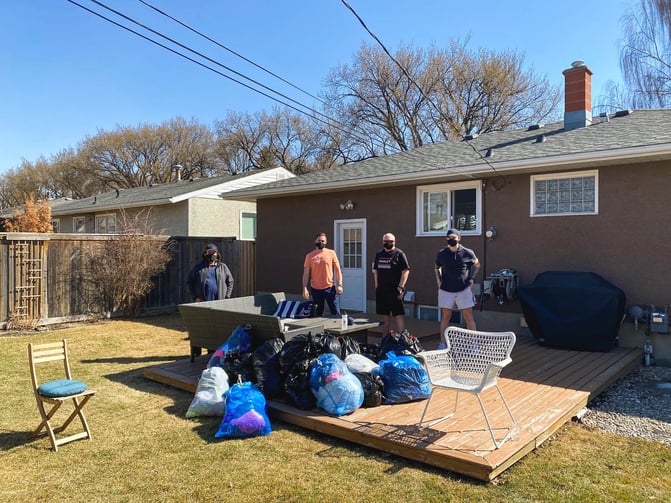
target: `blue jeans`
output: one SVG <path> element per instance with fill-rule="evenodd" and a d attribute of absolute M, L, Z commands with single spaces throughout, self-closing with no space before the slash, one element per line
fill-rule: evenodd
<path fill-rule="evenodd" d="M 335 286 L 321 290 L 310 287 L 312 299 L 316 307 L 316 316 L 322 316 L 324 312 L 324 302 L 328 303 L 329 310 L 332 315 L 341 315 L 339 307 L 339 297 L 336 293 L 336 287 Z"/>

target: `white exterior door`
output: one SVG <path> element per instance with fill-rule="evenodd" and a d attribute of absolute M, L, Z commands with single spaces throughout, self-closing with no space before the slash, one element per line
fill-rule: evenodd
<path fill-rule="evenodd" d="M 341 310 L 366 311 L 366 270 L 365 263 L 366 251 L 365 247 L 366 237 L 366 222 L 364 218 L 355 220 L 339 220 L 335 221 L 334 235 L 336 239 L 334 246 L 342 269 L 344 290 L 340 300 Z"/>

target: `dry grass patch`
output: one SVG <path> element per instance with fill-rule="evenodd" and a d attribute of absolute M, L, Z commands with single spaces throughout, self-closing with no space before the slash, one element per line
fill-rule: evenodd
<path fill-rule="evenodd" d="M 73 326 L 59 330 L 0 337 L 0 392 L 5 399 L 0 415 L 0 446 L 3 466 L 0 475 L 0 498 L 4 501 L 234 501 L 238 503 L 258 501 L 335 502 L 402 501 L 668 501 L 671 496 L 670 468 L 671 448 L 662 444 L 620 437 L 570 424 L 557 436 L 519 462 L 491 484 L 470 480 L 438 469 L 311 432 L 274 420 L 271 436 L 240 440 L 214 439 L 220 418 L 184 419 L 192 394 L 147 380 L 142 371 L 148 366 L 187 357 L 190 348 L 178 314 L 131 321 L 111 321 Z M 50 451 L 48 438 L 32 439 L 30 433 L 40 420 L 31 390 L 27 360 L 28 341 L 50 342 L 68 338 L 73 374 L 98 392 L 86 408 L 94 440 L 76 442 L 62 446 L 57 454 Z"/>

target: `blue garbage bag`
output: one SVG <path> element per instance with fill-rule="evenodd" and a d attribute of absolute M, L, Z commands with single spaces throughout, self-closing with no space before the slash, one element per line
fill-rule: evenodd
<path fill-rule="evenodd" d="M 268 435 L 272 430 L 270 422 L 266 412 L 266 400 L 262 392 L 255 387 L 251 382 L 244 382 L 233 385 L 224 395 L 226 406 L 226 413 L 215 436 L 217 438 L 243 438 Z"/>
<path fill-rule="evenodd" d="M 402 403 L 416 400 L 429 398 L 431 391 L 428 374 L 422 365 L 414 356 L 406 355 L 398 356 L 393 352 L 389 352 L 386 359 L 379 362 L 380 369 L 379 374 L 384 384 L 384 404 Z"/>
<path fill-rule="evenodd" d="M 347 367 L 345 363 L 336 355 L 332 353 L 326 353 L 317 357 L 311 369 L 310 378 L 310 389 L 316 398 L 317 406 L 324 410 L 328 413 L 337 416 L 348 414 L 355 411 L 364 403 L 364 392 L 360 381 Z"/>

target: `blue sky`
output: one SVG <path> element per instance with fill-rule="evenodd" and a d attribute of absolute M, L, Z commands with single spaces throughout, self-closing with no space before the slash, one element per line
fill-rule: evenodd
<path fill-rule="evenodd" d="M 115 26 L 65 0 L 3 1 L 0 53 L 0 173 L 20 165 L 22 158 L 32 162 L 43 155 L 47 158 L 100 131 L 146 123 L 157 124 L 178 116 L 210 126 L 229 111 L 253 112 L 280 106 L 275 102 Z M 607 81 L 621 82 L 618 60 L 622 32 L 620 19 L 627 7 L 638 0 L 564 0 L 557 2 L 482 0 L 471 2 L 451 0 L 347 0 L 392 53 L 400 43 L 423 47 L 446 47 L 449 39 L 470 37 L 470 49 L 517 50 L 525 54 L 525 64 L 557 85 L 563 84 L 562 71 L 581 58 L 593 72 L 593 104 Z M 375 43 L 340 0 L 145 0 L 152 5 L 316 96 L 322 89 L 322 81 L 333 67 L 350 62 L 362 42 Z M 100 0 L 107 5 L 241 73 L 310 106 L 313 100 L 180 26 L 136 0 Z M 137 27 L 88 0 L 75 0 L 82 5 L 141 31 Z"/>

